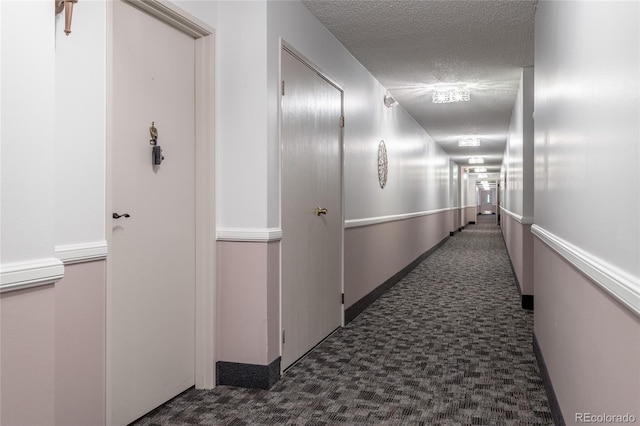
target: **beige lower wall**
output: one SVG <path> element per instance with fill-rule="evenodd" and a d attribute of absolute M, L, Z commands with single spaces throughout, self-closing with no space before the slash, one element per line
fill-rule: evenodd
<path fill-rule="evenodd" d="M 279 312 L 280 306 L 279 283 L 279 243 L 217 241 L 217 284 L 216 333 L 217 361 L 223 361 L 259 365 L 267 365 L 279 357 Z"/>
<path fill-rule="evenodd" d="M 280 305 L 281 301 L 280 292 L 280 246 L 279 242 L 267 243 L 267 289 L 268 293 L 267 304 L 267 316 L 268 320 L 267 339 L 268 344 L 267 351 L 267 362 L 270 363 L 280 356 L 280 334 Z"/>
<path fill-rule="evenodd" d="M 1 371 L 0 422 L 3 426 L 44 425 L 105 425 L 105 339 L 106 333 L 105 300 L 105 260 L 65 265 L 65 277 L 56 284 L 2 294 L 0 299 L 1 323 Z"/>
<path fill-rule="evenodd" d="M 451 210 L 452 223 L 452 227 L 451 231 L 455 232 L 459 230 L 462 226 L 461 219 L 461 208 L 455 208 Z"/>
<path fill-rule="evenodd" d="M 464 222 L 463 226 L 467 226 L 471 222 L 476 222 L 477 210 L 475 206 L 469 206 L 463 208 L 464 216 L 463 214 L 464 220 Z"/>
<path fill-rule="evenodd" d="M 74 264 L 65 266 L 65 277 L 55 285 L 55 412 L 56 425 L 105 425 L 105 396 L 106 307 L 105 260 Z"/>
<path fill-rule="evenodd" d="M 409 264 L 419 256 L 447 237 L 452 229 L 452 214 L 448 211 L 440 213 L 408 219 L 365 226 L 349 228 L 345 229 L 344 258 L 344 274 L 345 308 L 349 307 Z"/>
<path fill-rule="evenodd" d="M 541 241 L 534 237 L 535 297 L 534 330 L 556 395 L 566 424 L 577 424 L 575 413 L 610 414 L 631 414 L 640 422 L 640 319 L 606 293 L 595 283 L 581 273 Z"/>
<path fill-rule="evenodd" d="M 0 297 L 0 423 L 4 426 L 46 425 L 55 425 L 55 402 L 54 398 L 55 384 L 55 292 L 53 284 L 29 289 L 4 293 Z"/>
<path fill-rule="evenodd" d="M 504 213 L 501 218 L 501 226 L 507 250 L 519 284 L 521 294 L 526 295 L 534 295 L 533 266 L 533 235 L 531 232 L 531 225 L 521 223 L 508 214 Z"/>

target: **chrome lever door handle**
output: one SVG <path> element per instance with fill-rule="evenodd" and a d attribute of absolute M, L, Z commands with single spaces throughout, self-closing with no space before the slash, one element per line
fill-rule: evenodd
<path fill-rule="evenodd" d="M 127 218 L 128 218 L 131 216 L 127 213 L 121 215 L 117 213 L 113 213 L 112 217 L 114 218 L 112 219 L 118 219 L 122 217 Z"/>
<path fill-rule="evenodd" d="M 316 210 L 316 215 L 319 216 L 322 214 L 326 215 L 327 213 L 327 209 L 325 208 L 317 207 Z"/>

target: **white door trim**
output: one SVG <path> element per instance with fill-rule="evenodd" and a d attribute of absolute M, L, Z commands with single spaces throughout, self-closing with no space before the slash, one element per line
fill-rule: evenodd
<path fill-rule="evenodd" d="M 196 59 L 195 70 L 196 121 L 195 130 L 196 225 L 195 294 L 195 387 L 201 389 L 210 389 L 215 387 L 215 319 L 214 313 L 216 288 L 215 273 L 215 206 L 214 109 L 214 61 L 215 31 L 211 27 L 169 2 L 160 0 L 122 0 L 156 17 L 162 21 L 194 38 Z M 113 61 L 114 54 L 113 35 L 114 22 L 112 2 L 107 2 L 107 70 L 106 93 L 106 220 L 105 227 L 108 247 L 112 245 L 112 237 L 110 232 L 113 197 L 113 179 L 114 175 L 113 152 Z M 107 256 L 106 275 L 107 297 L 107 348 L 111 347 L 111 314 L 109 310 L 111 282 L 111 263 Z M 110 378 L 106 376 L 106 391 L 107 425 L 110 421 L 111 401 L 111 387 Z M 111 358 L 108 350 L 106 355 L 107 371 L 111 371 Z"/>
<path fill-rule="evenodd" d="M 171 2 L 164 0 L 122 0 L 148 13 L 171 26 L 191 36 L 195 39 L 211 36 L 215 30 L 205 23 L 181 9 Z"/>

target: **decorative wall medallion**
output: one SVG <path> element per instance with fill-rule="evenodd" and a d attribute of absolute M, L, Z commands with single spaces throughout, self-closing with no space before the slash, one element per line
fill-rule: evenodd
<path fill-rule="evenodd" d="M 385 187 L 387 181 L 388 169 L 388 165 L 387 152 L 385 144 L 383 140 L 381 140 L 378 147 L 378 175 L 380 187 L 383 188 Z"/>

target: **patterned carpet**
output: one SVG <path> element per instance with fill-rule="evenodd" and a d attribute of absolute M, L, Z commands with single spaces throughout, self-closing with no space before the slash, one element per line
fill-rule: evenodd
<path fill-rule="evenodd" d="M 493 217 L 478 217 L 478 222 L 453 237 L 346 327 L 339 330 L 303 359 L 293 366 L 271 390 L 251 390 L 221 386 L 211 391 L 190 390 L 138 421 L 136 425 L 353 425 L 553 425 L 551 412 L 532 349 L 533 313 L 522 309 L 500 231 Z"/>

